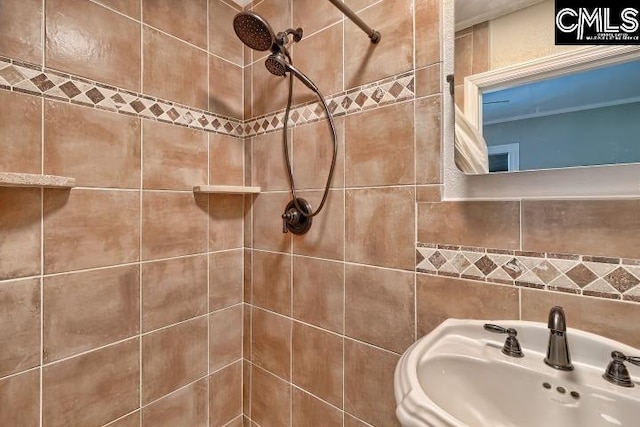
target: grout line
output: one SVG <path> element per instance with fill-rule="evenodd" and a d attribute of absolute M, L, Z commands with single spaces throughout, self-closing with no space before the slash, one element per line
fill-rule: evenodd
<path fill-rule="evenodd" d="M 138 259 L 139 283 L 139 326 L 138 331 L 139 337 L 139 391 L 138 389 L 139 398 L 138 407 L 142 408 L 143 373 L 143 344 L 141 334 L 143 330 L 143 313 L 144 309 L 143 300 L 144 296 L 143 289 L 143 266 L 142 262 L 143 252 L 143 207 L 144 165 L 144 125 L 141 119 L 139 122 L 140 174 L 139 205 L 139 250 Z M 140 3 L 140 12 L 142 17 L 142 0 Z M 142 67 L 141 72 L 142 75 Z"/>
<path fill-rule="evenodd" d="M 0 286 L 4 283 L 26 280 L 35 279 L 42 277 L 46 279 L 46 278 L 79 273 L 98 271 L 114 268 L 135 266 L 141 264 L 147 264 L 159 262 L 163 262 L 194 257 L 218 254 L 242 250 L 244 249 L 240 247 L 238 248 L 226 249 L 217 251 L 197 253 L 165 258 L 161 258 L 150 260 L 134 261 L 126 263 L 116 264 L 105 266 L 87 268 L 75 270 L 30 276 L 11 279 L 0 280 Z"/>
<path fill-rule="evenodd" d="M 254 310 L 259 310 L 281 318 L 286 319 L 291 321 L 314 329 L 320 331 L 324 332 L 336 337 L 341 338 L 345 340 L 348 339 L 357 343 L 361 344 L 366 345 L 374 349 L 380 350 L 385 352 L 396 356 L 400 356 L 401 354 L 394 351 L 383 348 L 376 345 L 345 334 L 326 329 L 317 325 L 311 324 L 299 319 L 295 318 L 273 311 L 269 309 L 258 306 L 253 306 Z"/>

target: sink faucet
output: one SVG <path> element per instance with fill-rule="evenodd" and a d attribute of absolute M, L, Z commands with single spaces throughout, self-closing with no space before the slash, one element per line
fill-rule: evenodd
<path fill-rule="evenodd" d="M 548 320 L 549 336 L 547 355 L 543 362 L 555 369 L 569 371 L 574 369 L 570 358 L 566 332 L 566 320 L 563 308 L 559 306 L 554 306 L 550 311 Z"/>

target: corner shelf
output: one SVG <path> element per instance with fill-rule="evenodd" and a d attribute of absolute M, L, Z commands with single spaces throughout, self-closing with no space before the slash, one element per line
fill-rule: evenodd
<path fill-rule="evenodd" d="M 70 189 L 75 187 L 76 178 L 51 175 L 5 172 L 0 172 L 0 187 L 31 187 Z"/>
<path fill-rule="evenodd" d="M 193 187 L 193 192 L 197 193 L 216 194 L 258 194 L 262 191 L 260 187 L 238 186 L 212 185 L 202 185 Z"/>

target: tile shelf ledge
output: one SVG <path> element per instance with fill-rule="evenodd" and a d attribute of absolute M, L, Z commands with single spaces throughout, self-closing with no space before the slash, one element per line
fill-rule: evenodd
<path fill-rule="evenodd" d="M 197 193 L 216 194 L 259 194 L 261 191 L 261 187 L 242 186 L 216 185 L 202 185 L 193 187 L 193 192 Z"/>
<path fill-rule="evenodd" d="M 71 177 L 57 176 L 53 175 L 7 172 L 0 172 L 0 187 L 32 187 L 51 188 L 70 189 L 76 186 L 76 179 Z"/>

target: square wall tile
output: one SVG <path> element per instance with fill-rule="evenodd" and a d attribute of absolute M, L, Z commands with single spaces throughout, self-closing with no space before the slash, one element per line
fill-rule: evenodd
<path fill-rule="evenodd" d="M 335 408 L 312 396 L 298 389 L 294 389 L 293 394 L 292 409 L 293 425 L 298 426 L 311 426 L 338 427 L 342 427 L 343 413 Z"/>
<path fill-rule="evenodd" d="M 206 234 L 207 226 L 207 209 L 208 196 L 189 193 L 151 192 L 144 192 L 142 198 L 142 259 L 147 260 L 172 257 L 206 252 L 207 248 Z"/>
<path fill-rule="evenodd" d="M 133 339 L 48 366 L 43 369 L 43 426 L 56 427 L 103 425 L 132 411 L 139 406 L 139 339 Z M 112 396 L 119 396 L 115 400 Z"/>
<path fill-rule="evenodd" d="M 347 265 L 345 281 L 346 296 L 345 307 L 345 334 L 356 339 L 370 343 L 397 353 L 401 353 L 415 341 L 415 310 L 414 273 L 396 271 L 363 266 Z"/>
<path fill-rule="evenodd" d="M 130 191 L 110 191 L 73 189 L 73 191 L 45 190 L 44 195 L 44 265 L 45 273 L 53 273 L 139 261 L 139 241 L 140 197 L 138 192 Z"/>
<path fill-rule="evenodd" d="M 342 407 L 343 397 L 343 337 L 299 323 L 294 321 L 292 344 L 292 371 L 293 375 L 292 382 L 316 396 L 340 408 Z"/>
<path fill-rule="evenodd" d="M 243 354 L 242 348 L 243 344 L 243 310 L 242 303 L 233 307 L 214 312 L 209 315 L 209 366 L 210 372 L 218 370 L 242 358 Z"/>
<path fill-rule="evenodd" d="M 0 89 L 0 151 L 2 155 L 0 159 L 0 171 L 6 172 L 41 173 L 42 115 L 42 99 Z M 6 6 L 15 7 L 14 3 L 10 2 L 0 6 L 0 21 L 5 19 L 1 11 Z M 6 27 L 0 23 L 0 29 Z M 1 35 L 0 40 L 4 40 Z"/>
<path fill-rule="evenodd" d="M 243 99 L 243 71 L 242 67 L 212 55 L 209 55 L 209 102 L 208 111 L 232 118 L 242 119 L 244 114 Z"/>
<path fill-rule="evenodd" d="M 346 117 L 345 144 L 345 160 L 346 166 L 345 185 L 349 187 L 358 186 L 373 186 L 411 184 L 415 183 L 414 162 L 414 107 L 412 101 L 379 108 Z"/>
<path fill-rule="evenodd" d="M 372 44 L 367 36 L 363 36 L 362 30 L 350 21 L 345 21 L 345 89 L 347 89 L 390 76 L 399 74 L 412 68 L 414 60 L 413 30 L 413 0 L 383 0 L 358 14 L 368 25 L 380 32 L 383 36 L 378 44 Z"/>
<path fill-rule="evenodd" d="M 40 425 L 40 371 L 36 369 L 22 374 L 0 380 L 0 425 L 6 426 L 37 427 Z"/>
<path fill-rule="evenodd" d="M 416 67 L 420 67 L 430 65 L 441 61 L 440 19 L 441 1 L 437 0 L 424 0 L 415 3 L 415 57 Z"/>
<path fill-rule="evenodd" d="M 292 157 L 297 189 L 324 189 L 329 173 L 333 155 L 332 133 L 327 119 L 313 123 L 297 126 L 293 130 Z M 344 188 L 344 152 L 345 148 L 344 139 L 344 117 L 334 117 L 338 148 L 335 168 L 331 184 L 331 188 Z"/>
<path fill-rule="evenodd" d="M 288 190 L 290 187 L 283 150 L 283 134 L 281 130 L 278 132 L 272 132 L 256 136 L 252 138 L 248 146 L 252 154 L 252 185 L 259 186 L 263 192 L 267 191 Z M 292 146 L 293 131 L 289 130 L 288 135 L 289 147 Z"/>
<path fill-rule="evenodd" d="M 280 313 L 284 315 L 290 315 L 291 311 L 291 255 L 279 254 L 258 251 L 254 251 L 253 256 L 253 288 L 252 303 L 256 306 Z"/>
<path fill-rule="evenodd" d="M 209 133 L 209 183 L 213 185 L 243 185 L 244 181 L 244 153 L 245 143 L 244 139 L 230 137 L 213 133 Z"/>
<path fill-rule="evenodd" d="M 40 318 L 41 314 L 40 297 L 40 279 L 27 279 L 7 282 L 0 284 L 0 305 L 4 308 L 0 312 L 0 344 L 0 377 L 5 376 L 31 368 L 40 364 Z M 9 416 L 0 409 L 0 420 Z"/>
<path fill-rule="evenodd" d="M 290 380 L 291 358 L 291 347 L 292 321 L 289 319 L 269 312 L 254 308 L 252 312 L 252 342 L 251 359 L 254 364 L 286 380 Z"/>
<path fill-rule="evenodd" d="M 38 64 L 42 64 L 42 38 L 43 2 L 39 0 L 25 0 L 17 2 L 5 1 L 0 6 L 0 55 Z"/>
<path fill-rule="evenodd" d="M 291 198 L 290 194 L 286 193 L 261 193 L 258 197 L 254 199 L 253 208 L 253 248 L 281 252 L 289 252 L 291 249 L 291 233 L 282 233 L 283 224 L 281 215 Z"/>
<path fill-rule="evenodd" d="M 416 182 L 419 184 L 436 184 L 442 182 L 441 175 L 441 117 L 442 113 L 441 102 L 441 97 L 439 94 L 423 98 L 415 101 L 416 146 Z"/>
<path fill-rule="evenodd" d="M 143 0 L 143 17 L 144 23 L 159 29 L 176 37 L 204 49 L 207 47 L 207 0 L 186 0 L 177 2 L 170 0 Z"/>
<path fill-rule="evenodd" d="M 307 323 L 339 333 L 344 332 L 344 273 L 345 267 L 343 263 L 296 256 L 293 260 L 293 317 Z"/>
<path fill-rule="evenodd" d="M 193 190 L 193 186 L 207 184 L 208 157 L 207 134 L 203 131 L 185 128 L 174 125 L 144 120 L 143 125 L 143 185 L 145 189 Z"/>
<path fill-rule="evenodd" d="M 522 240 L 523 250 L 534 251 L 595 255 L 613 257 L 640 258 L 640 199 L 632 200 L 566 200 L 522 201 Z"/>
<path fill-rule="evenodd" d="M 200 109 L 207 109 L 208 105 L 207 72 L 207 53 L 149 27 L 145 26 L 143 30 L 143 92 L 157 97 Z"/>
<path fill-rule="evenodd" d="M 142 327 L 145 332 L 176 323 L 207 313 L 207 258 L 205 254 L 196 256 L 142 264 Z"/>
<path fill-rule="evenodd" d="M 211 254 L 209 256 L 209 310 L 212 311 L 228 307 L 243 302 L 243 249 L 228 251 Z"/>
<path fill-rule="evenodd" d="M 323 95 L 327 96 L 341 92 L 343 88 L 343 26 L 342 22 L 314 34 L 304 27 L 305 33 L 312 36 L 305 36 L 295 48 L 295 65 L 313 80 Z M 300 81 L 296 79 L 294 83 L 294 105 L 317 100 L 317 96 Z M 309 18 L 317 16 L 317 12 L 312 12 Z M 316 1 L 317 10 L 323 8 L 318 6 Z M 300 24 L 294 23 L 296 29 Z M 298 9 L 296 3 L 294 10 Z"/>
<path fill-rule="evenodd" d="M 206 316 L 143 336 L 142 341 L 142 403 L 146 404 L 167 394 L 207 374 L 207 339 L 208 329 Z"/>
<path fill-rule="evenodd" d="M 140 91 L 140 69 L 141 63 L 140 34 L 140 24 L 92 2 L 78 2 L 74 0 L 48 0 L 46 4 L 46 37 L 45 66 L 135 91 Z"/>
<path fill-rule="evenodd" d="M 517 250 L 520 248 L 520 201 L 462 201 L 460 202 L 425 203 L 418 204 L 418 242 L 482 247 Z"/>
<path fill-rule="evenodd" d="M 394 373 L 399 357 L 395 354 L 347 339 L 345 339 L 345 410 L 370 424 L 376 426 L 400 426 L 395 416 L 394 379 Z"/>
<path fill-rule="evenodd" d="M 239 7 L 236 3 L 229 4 L 221 0 L 208 0 L 209 26 L 209 51 L 216 55 L 241 66 L 243 65 L 243 44 L 234 32 L 232 24 L 234 16 L 240 11 L 233 6 Z"/>
<path fill-rule="evenodd" d="M 293 253 L 298 254 L 321 258 L 340 260 L 344 260 L 344 196 L 345 192 L 342 190 L 330 190 L 327 196 L 326 202 L 322 212 L 314 217 L 312 225 L 308 232 L 302 235 L 292 235 L 293 243 Z M 304 199 L 311 204 L 313 211 L 317 210 L 323 196 L 323 191 L 298 191 L 297 196 Z"/>
<path fill-rule="evenodd" d="M 208 427 L 207 419 L 208 409 L 208 379 L 203 379 L 186 387 L 143 408 L 142 415 L 142 427 L 171 427 L 182 425 L 193 427 Z"/>
<path fill-rule="evenodd" d="M 251 404 L 251 415 L 252 419 L 261 426 L 266 426 L 291 427 L 291 416 L 290 412 L 291 392 L 291 385 L 272 374 L 254 365 L 252 369 Z"/>
<path fill-rule="evenodd" d="M 478 319 L 519 319 L 519 289 L 512 286 L 495 285 L 445 277 L 417 274 L 417 318 L 418 338 L 428 333 L 445 320 L 449 318 Z"/>
<path fill-rule="evenodd" d="M 244 225 L 244 198 L 240 195 L 234 195 L 214 194 L 209 196 L 209 251 L 215 251 L 242 248 L 244 241 L 243 237 Z"/>
<path fill-rule="evenodd" d="M 388 188 L 353 190 L 347 190 L 345 219 L 346 223 L 346 250 L 345 257 L 347 261 L 410 270 L 415 268 L 415 196 L 413 187 Z"/>
<path fill-rule="evenodd" d="M 76 185 L 82 187 L 99 187 L 140 188 L 140 120 L 129 116 L 59 102 L 45 101 L 44 140 L 44 173 L 55 175 L 68 176 L 76 178 Z"/>
<path fill-rule="evenodd" d="M 341 20 L 343 16 L 339 9 L 328 2 L 317 2 L 317 0 L 295 0 L 295 5 L 293 8 L 293 25 L 304 29 L 305 33 L 312 34 Z"/>
<path fill-rule="evenodd" d="M 40 189 L 30 188 L 0 188 L 0 237 L 0 276 L 0 280 L 36 275 L 40 273 L 40 244 L 41 236 L 40 229 L 41 193 Z"/>
<path fill-rule="evenodd" d="M 46 363 L 127 338 L 139 333 L 140 305 L 139 266 L 128 266 L 100 270 L 45 277 L 43 283 L 43 361 Z"/>
<path fill-rule="evenodd" d="M 238 362 L 219 371 L 214 373 L 209 376 L 209 399 L 210 427 L 221 427 L 225 425 L 236 417 L 242 414 L 242 401 L 243 397 L 242 384 L 242 361 Z"/>

